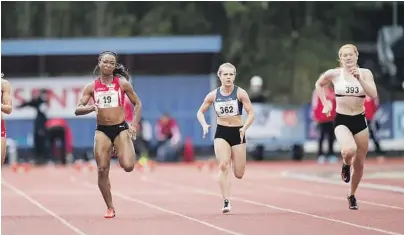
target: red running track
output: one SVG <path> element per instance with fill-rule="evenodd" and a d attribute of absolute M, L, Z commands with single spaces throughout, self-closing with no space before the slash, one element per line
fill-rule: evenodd
<path fill-rule="evenodd" d="M 134 234 L 149 235 L 191 235 L 240 234 L 261 235 L 275 234 L 286 235 L 331 235 L 350 234 L 361 235 L 384 234 L 404 234 L 404 193 L 394 192 L 388 188 L 374 189 L 367 186 L 360 187 L 357 196 L 360 209 L 356 211 L 350 211 L 345 197 L 348 187 L 329 175 L 337 175 L 340 169 L 339 165 L 317 165 L 312 162 L 295 163 L 291 162 L 279 162 L 275 163 L 249 163 L 243 180 L 232 179 L 232 213 L 221 215 L 222 202 L 217 181 L 217 170 L 211 172 L 207 170 L 198 171 L 196 167 L 191 165 L 158 165 L 153 173 L 139 172 L 127 173 L 118 168 L 111 168 L 111 179 L 113 196 L 117 217 L 113 219 L 104 219 L 105 206 L 97 187 L 96 172 L 79 172 L 69 168 L 36 168 L 27 173 L 16 174 L 6 167 L 2 171 L 2 233 L 12 235 L 16 234 L 67 235 L 73 234 L 88 235 Z M 403 159 L 383 162 L 367 161 L 367 172 L 383 172 L 404 170 Z M 327 179 L 326 183 L 287 175 L 285 171 Z M 390 184 L 389 177 L 378 180 L 373 179 L 369 181 L 373 185 L 385 186 Z M 390 185 L 403 190 L 403 185 L 394 183 Z M 404 181 L 396 178 L 390 181 Z M 365 178 L 363 182 L 369 183 Z"/>

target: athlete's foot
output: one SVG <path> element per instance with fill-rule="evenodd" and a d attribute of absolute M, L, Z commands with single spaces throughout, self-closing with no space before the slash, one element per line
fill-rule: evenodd
<path fill-rule="evenodd" d="M 345 183 L 349 183 L 350 181 L 351 171 L 351 167 L 350 165 L 346 165 L 344 162 L 342 165 L 341 176 L 342 179 Z"/>
<path fill-rule="evenodd" d="M 108 210 L 107 208 L 107 212 L 104 216 L 104 218 L 114 218 L 115 216 L 115 210 L 113 208 L 109 208 Z"/>
<path fill-rule="evenodd" d="M 222 213 L 226 213 L 230 212 L 231 208 L 230 201 L 227 199 L 224 200 L 224 205 L 222 209 Z"/>
<path fill-rule="evenodd" d="M 351 195 L 347 197 L 349 204 L 349 209 L 352 210 L 358 210 L 358 207 L 356 199 L 354 195 Z"/>

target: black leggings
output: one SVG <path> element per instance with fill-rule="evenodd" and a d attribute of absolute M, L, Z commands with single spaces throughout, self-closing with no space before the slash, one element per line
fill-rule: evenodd
<path fill-rule="evenodd" d="M 327 136 L 328 144 L 328 156 L 333 155 L 334 155 L 334 151 L 333 146 L 335 140 L 334 129 L 333 121 L 330 122 L 320 123 L 319 122 L 318 126 L 320 134 L 319 136 L 318 143 L 318 156 L 320 156 L 324 154 L 323 149 L 323 142 L 326 136 Z"/>

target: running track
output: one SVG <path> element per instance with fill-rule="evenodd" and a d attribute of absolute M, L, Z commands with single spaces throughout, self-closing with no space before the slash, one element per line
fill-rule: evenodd
<path fill-rule="evenodd" d="M 363 184 L 357 194 L 360 209 L 356 211 L 349 211 L 346 199 L 347 186 L 337 178 L 340 169 L 339 165 L 318 165 L 312 162 L 301 162 L 249 163 L 243 180 L 232 180 L 233 194 L 231 214 L 222 215 L 220 211 L 222 203 L 218 188 L 216 171 L 203 170 L 199 172 L 194 165 L 158 165 L 154 172 L 133 172 L 129 174 L 116 167 L 111 168 L 111 181 L 117 217 L 109 220 L 103 218 L 105 207 L 97 187 L 96 172 L 79 172 L 71 168 L 56 168 L 50 167 L 36 168 L 27 173 L 14 173 L 8 168 L 2 169 L 2 233 L 10 235 L 32 234 L 51 235 L 110 235 L 114 233 L 122 235 L 136 234 L 145 235 L 217 235 L 222 234 L 243 235 L 266 235 L 270 234 L 283 235 L 339 235 L 343 234 L 362 235 L 388 234 L 395 235 L 404 234 L 404 177 L 397 177 L 397 172 L 404 172 L 404 158 L 378 163 L 372 159 L 367 162 L 365 174 L 377 176 L 364 179 Z M 377 178 L 381 173 L 395 177 L 382 176 Z"/>

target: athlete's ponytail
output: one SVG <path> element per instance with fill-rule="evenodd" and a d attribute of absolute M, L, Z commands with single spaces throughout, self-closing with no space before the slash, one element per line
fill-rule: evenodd
<path fill-rule="evenodd" d="M 127 68 L 126 68 L 121 64 L 117 63 L 115 68 L 113 72 L 114 77 L 116 75 L 120 75 L 124 77 L 128 82 L 130 78 Z"/>

